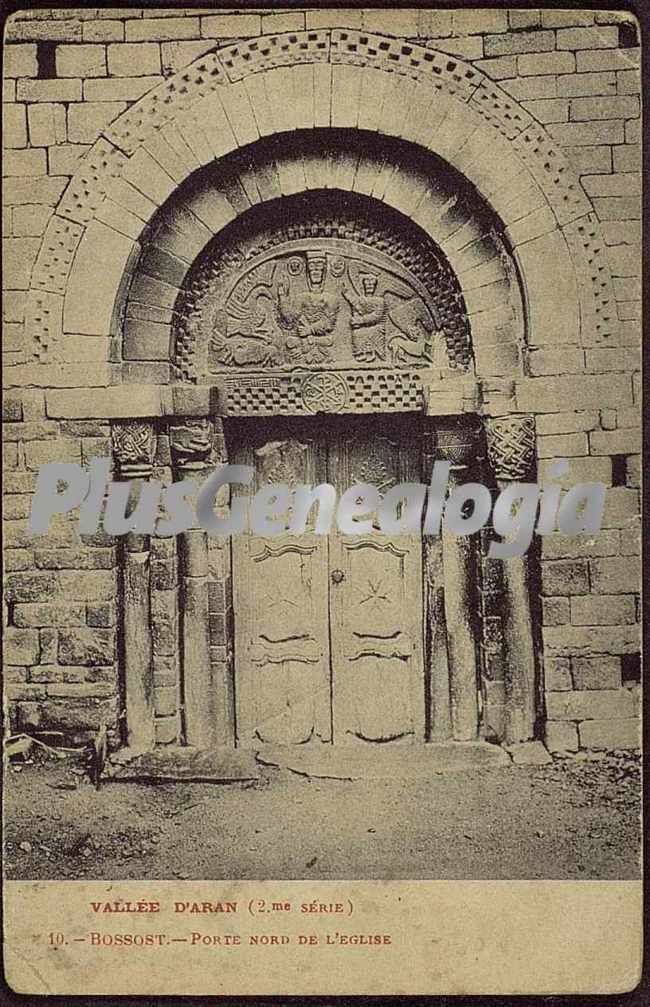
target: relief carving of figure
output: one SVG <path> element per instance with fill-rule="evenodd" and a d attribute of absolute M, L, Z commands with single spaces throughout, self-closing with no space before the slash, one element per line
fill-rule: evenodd
<path fill-rule="evenodd" d="M 342 294 L 351 306 L 350 324 L 352 331 L 352 351 L 356 360 L 367 362 L 372 362 L 376 360 L 384 361 L 386 357 L 386 306 L 384 294 L 376 294 L 377 282 L 377 275 L 373 273 L 362 273 L 360 279 L 363 293 L 360 295 L 343 285 Z"/>
<path fill-rule="evenodd" d="M 288 333 L 285 344 L 290 361 L 298 363 L 317 364 L 330 359 L 333 342 L 333 334 L 340 306 L 339 298 L 325 291 L 324 284 L 327 263 L 326 256 L 321 253 L 308 251 L 306 255 L 308 289 L 298 294 L 292 294 L 289 282 L 286 278 L 278 283 L 277 315 L 280 326 Z"/>

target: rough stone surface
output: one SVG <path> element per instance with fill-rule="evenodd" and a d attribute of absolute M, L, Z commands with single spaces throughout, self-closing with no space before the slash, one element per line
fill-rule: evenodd
<path fill-rule="evenodd" d="M 630 691 L 621 687 L 621 658 L 631 662 L 638 651 L 640 429 L 640 51 L 624 42 L 617 12 L 542 10 L 178 10 L 108 9 L 23 11 L 9 19 L 4 69 L 4 365 L 14 399 L 8 402 L 5 447 L 8 629 L 19 669 L 42 668 L 41 678 L 16 677 L 12 702 L 19 723 L 59 725 L 82 734 L 117 713 L 109 693 L 92 695 L 80 669 L 121 675 L 109 638 L 121 617 L 114 607 L 118 580 L 110 541 L 82 549 L 70 522 L 55 521 L 47 540 L 35 546 L 26 532 L 26 516 L 38 466 L 52 460 L 84 461 L 110 445 L 110 429 L 71 428 L 72 423 L 188 415 L 208 416 L 223 395 L 169 393 L 169 324 L 185 269 L 212 235 L 270 193 L 289 193 L 306 184 L 360 185 L 372 199 L 390 198 L 425 226 L 436 226 L 467 297 L 478 369 L 510 384 L 505 408 L 536 416 L 536 460 L 543 483 L 556 456 L 570 458 L 570 475 L 554 481 L 566 488 L 579 481 L 603 481 L 609 489 L 602 531 L 594 536 L 547 535 L 541 543 L 541 611 L 544 673 L 550 704 L 545 737 L 549 750 L 568 751 L 631 736 Z M 513 336 L 513 313 L 498 302 L 504 271 L 494 245 L 454 208 L 442 213 L 402 171 L 378 172 L 331 163 L 325 171 L 311 160 L 246 169 L 218 195 L 197 190 L 183 208 L 186 223 L 174 212 L 139 262 L 139 240 L 151 240 L 149 224 L 158 207 L 183 202 L 189 174 L 235 147 L 282 128 L 282 154 L 289 150 L 296 127 L 342 123 L 354 131 L 363 117 L 427 144 L 451 160 L 501 216 L 517 267 L 526 278 L 526 338 Z M 459 61 L 454 82 L 473 111 L 426 86 L 418 102 L 412 76 L 382 72 L 403 60 L 402 42 L 441 61 L 441 81 L 450 61 Z M 179 722 L 168 692 L 159 694 L 156 733 L 160 742 L 176 742 Z M 326 33 L 344 27 L 354 47 L 354 63 L 372 62 L 370 106 L 343 46 Z M 286 32 L 279 67 L 265 75 L 259 34 Z M 467 407 L 473 393 L 432 390 L 428 402 L 443 413 Z M 152 580 L 174 593 L 177 574 L 168 559 L 152 563 Z M 391 55 L 369 53 L 356 33 L 387 32 Z M 134 269 L 133 298 L 140 307 L 122 326 L 120 300 Z M 470 101 L 461 60 L 467 61 L 486 78 Z M 39 76 L 40 43 L 52 44 L 53 77 Z M 324 40 L 317 63 L 291 67 L 315 41 Z M 217 61 L 210 51 L 226 43 L 229 51 Z M 168 444 L 163 478 L 171 478 Z"/>

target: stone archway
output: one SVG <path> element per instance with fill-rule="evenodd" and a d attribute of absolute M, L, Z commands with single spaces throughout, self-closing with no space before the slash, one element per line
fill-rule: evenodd
<path fill-rule="evenodd" d="M 543 128 L 497 86 L 473 68 L 445 54 L 362 32 L 331 30 L 276 36 L 219 50 L 199 60 L 140 100 L 104 132 L 67 188 L 48 227 L 32 277 L 27 313 L 28 332 L 45 379 L 67 337 L 95 339 L 105 356 L 95 381 L 106 389 L 81 410 L 113 419 L 116 457 L 122 472 L 151 472 L 154 466 L 180 474 L 199 470 L 209 457 L 222 457 L 222 437 L 218 382 L 193 384 L 194 375 L 169 388 L 169 364 L 163 356 L 136 361 L 123 354 L 124 307 L 132 280 L 137 283 L 145 247 L 167 227 L 167 252 L 176 232 L 187 242 L 188 228 L 177 227 L 180 195 L 204 172 L 234 156 L 243 162 L 236 181 L 249 206 L 264 202 L 258 166 L 270 163 L 281 199 L 323 187 L 354 191 L 364 177 L 370 196 L 413 221 L 443 250 L 458 280 L 471 318 L 477 372 L 427 376 L 418 407 L 430 417 L 482 416 L 491 432 L 487 442 L 496 478 L 515 479 L 527 475 L 534 459 L 534 430 L 526 413 L 530 396 L 526 373 L 530 356 L 557 342 L 572 345 L 605 338 L 614 327 L 610 281 L 591 204 Z M 124 553 L 126 667 L 129 732 L 139 742 L 175 740 L 184 720 L 185 738 L 199 745 L 231 737 L 227 713 L 228 640 L 213 644 L 204 626 L 229 618 L 224 594 L 221 611 L 210 607 L 210 556 L 197 533 L 188 533 L 179 545 L 178 563 L 167 544 L 128 540 Z M 525 566 L 503 564 L 507 592 L 523 603 L 503 629 L 510 679 L 496 680 L 493 693 L 511 696 L 509 723 L 495 733 L 512 741 L 530 736 L 535 715 L 530 670 L 534 662 Z M 256 159 L 265 142 L 318 139 L 335 133 L 354 145 L 364 139 L 368 150 L 355 161 L 369 170 L 346 175 L 345 157 L 334 185 L 320 164 L 275 153 Z M 429 185 L 430 168 L 413 172 L 413 162 L 433 156 L 466 184 L 497 225 L 498 240 L 481 228 L 485 217 Z M 210 211 L 189 205 L 189 214 L 203 224 L 203 245 L 194 248 L 187 270 L 203 247 L 248 210 L 219 189 Z M 219 680 L 226 700 L 210 726 L 201 715 L 206 683 Z M 193 669 L 181 716 L 175 650 L 180 646 L 182 667 Z M 145 618 L 154 622 L 153 651 L 130 645 Z M 170 567 L 170 580 L 152 592 L 153 579 L 145 572 L 148 561 Z M 71 406 L 65 392 L 53 392 L 48 401 L 50 416 Z M 446 444 L 450 459 L 462 466 L 464 441 Z M 101 282 L 91 303 L 86 293 L 101 261 Z M 393 150 L 396 159 L 377 165 L 377 148 Z M 167 293 L 173 305 L 184 280 Z M 173 637 L 181 598 L 180 636 Z M 168 631 L 163 653 L 155 641 Z M 159 426 L 155 455 L 152 423 Z M 430 451 L 445 449 L 438 436 Z M 468 636 L 465 654 L 477 643 Z M 514 309 L 510 293 L 523 305 Z"/>

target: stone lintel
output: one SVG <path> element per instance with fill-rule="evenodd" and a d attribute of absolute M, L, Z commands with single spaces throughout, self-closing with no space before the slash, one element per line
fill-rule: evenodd
<path fill-rule="evenodd" d="M 49 417 L 57 419 L 131 419 L 149 417 L 200 417 L 220 414 L 220 397 L 216 388 L 209 386 L 164 386 L 131 384 L 93 390 L 92 396 L 81 396 L 78 389 L 55 389 L 46 391 L 46 410 Z"/>

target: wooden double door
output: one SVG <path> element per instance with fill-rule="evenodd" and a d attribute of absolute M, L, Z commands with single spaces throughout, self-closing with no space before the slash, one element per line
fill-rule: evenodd
<path fill-rule="evenodd" d="M 420 535 L 340 534 L 334 519 L 329 535 L 315 534 L 312 523 L 303 534 L 262 537 L 249 533 L 232 536 L 237 744 L 241 746 L 327 744 L 406 744 L 425 740 L 425 697 L 423 644 L 422 541 Z M 229 461 L 254 467 L 257 487 L 267 483 L 334 485 L 338 499 L 344 490 L 356 483 L 371 483 L 382 491 L 401 481 L 422 481 L 418 417 L 397 416 L 285 418 L 231 421 Z"/>

